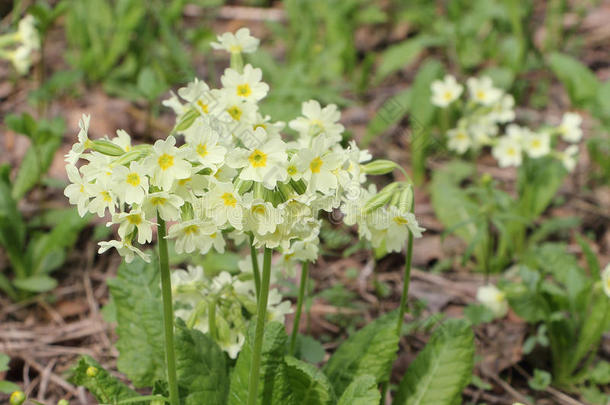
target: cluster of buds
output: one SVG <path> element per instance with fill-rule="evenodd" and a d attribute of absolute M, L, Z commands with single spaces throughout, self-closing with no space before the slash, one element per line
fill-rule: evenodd
<path fill-rule="evenodd" d="M 514 97 L 495 87 L 489 77 L 469 78 L 466 83 L 469 98 L 464 102 L 461 98 L 464 88 L 453 76 L 447 75 L 444 79 L 433 82 L 431 86 L 432 93 L 431 104 L 452 112 L 459 111 L 459 118 L 456 127 L 447 131 L 449 149 L 461 154 L 472 150 L 477 151 L 489 145 L 500 167 L 520 166 L 525 156 L 536 159 L 546 156 L 551 156 L 561 161 L 568 172 L 575 168 L 578 151 L 577 143 L 582 139 L 581 117 L 574 113 L 565 113 L 559 126 L 542 128 L 535 130 L 515 124 Z M 570 145 L 563 150 L 556 149 L 559 136 Z"/>
<path fill-rule="evenodd" d="M 0 58 L 8 60 L 12 63 L 18 73 L 23 74 L 27 73 L 32 63 L 32 56 L 34 52 L 40 49 L 40 39 L 39 34 L 35 26 L 35 20 L 33 16 L 27 15 L 19 22 L 17 31 L 5 34 L 0 36 Z"/>
<path fill-rule="evenodd" d="M 153 230 L 161 220 L 169 224 L 167 239 L 174 240 L 177 253 L 206 253 L 213 248 L 220 253 L 224 252 L 227 237 L 238 243 L 250 239 L 256 248 L 269 248 L 281 252 L 285 258 L 299 262 L 317 260 L 321 213 L 341 210 L 360 226 L 360 235 L 378 245 L 385 245 L 388 251 L 398 251 L 404 246 L 409 231 L 418 236 L 421 231 L 407 204 L 392 204 L 394 194 L 406 190 L 403 184 L 381 193 L 390 206 L 370 208 L 366 203 L 375 196 L 374 189 L 366 187 L 367 174 L 381 174 L 395 169 L 397 165 L 370 161 L 372 156 L 353 142 L 342 144 L 344 127 L 339 123 L 340 113 L 335 105 L 322 106 L 313 100 L 302 103 L 302 115 L 288 123 L 289 134 L 282 135 L 286 125 L 261 114 L 258 103 L 268 94 L 269 86 L 263 82 L 261 70 L 243 62 L 243 54 L 257 50 L 258 39 L 252 37 L 247 29 L 241 29 L 235 34 L 225 33 L 213 47 L 231 52 L 231 67 L 226 69 L 221 78 L 222 87 L 214 90 L 197 78 L 163 102 L 177 114 L 176 127 L 167 138 L 148 144 L 133 145 L 130 136 L 120 129 L 116 137 L 93 140 L 88 138 L 89 116 L 82 117 L 77 142 L 66 156 L 67 170 L 70 182 L 64 193 L 83 215 L 88 212 L 111 217 L 109 224 L 118 226 L 118 240 L 101 242 L 100 253 L 114 247 L 130 262 L 136 254 L 148 261 L 148 254 L 139 247 L 152 241 Z"/>
<path fill-rule="evenodd" d="M 207 278 L 202 267 L 190 267 L 186 270 L 176 270 L 172 272 L 171 278 L 175 315 L 186 323 L 187 327 L 196 329 L 212 337 L 225 352 L 232 358 L 236 358 L 245 341 L 248 320 L 256 314 L 256 291 L 251 270 L 247 264 L 251 260 L 247 259 L 240 263 L 241 274 L 233 276 L 227 272 L 222 272 L 215 277 Z M 268 321 L 284 322 L 285 315 L 291 312 L 291 305 L 289 301 L 282 301 L 282 296 L 277 289 L 270 289 L 266 314 Z M 275 277 L 278 271 L 272 271 L 273 276 L 272 285 L 276 282 Z"/>

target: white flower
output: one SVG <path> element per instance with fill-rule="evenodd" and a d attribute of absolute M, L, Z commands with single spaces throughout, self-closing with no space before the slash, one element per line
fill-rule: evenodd
<path fill-rule="evenodd" d="M 284 220 L 283 213 L 280 208 L 275 208 L 270 202 L 266 202 L 261 199 L 253 199 L 251 193 L 244 196 L 244 206 L 245 210 L 244 214 L 244 231 L 250 231 L 257 235 L 262 235 L 275 232 L 277 225 L 282 223 Z"/>
<path fill-rule="evenodd" d="M 522 150 L 520 141 L 517 140 L 508 136 L 503 136 L 492 149 L 492 154 L 498 161 L 500 167 L 520 166 L 522 162 Z"/>
<path fill-rule="evenodd" d="M 114 213 L 117 203 L 115 194 L 111 183 L 106 178 L 100 178 L 94 183 L 88 184 L 86 188 L 87 188 L 89 195 L 93 198 L 89 204 L 89 211 L 96 214 L 100 217 L 104 217 L 107 208 L 111 214 Z"/>
<path fill-rule="evenodd" d="M 463 86 L 457 82 L 454 76 L 450 75 L 446 75 L 443 81 L 437 80 L 433 82 L 431 86 L 432 94 L 432 104 L 439 107 L 446 107 L 454 101 L 459 98 L 463 91 Z"/>
<path fill-rule="evenodd" d="M 609 298 L 610 296 L 610 262 L 605 268 L 602 273 L 602 277 L 601 277 L 603 285 L 603 289 L 605 293 Z"/>
<path fill-rule="evenodd" d="M 137 254 L 140 258 L 149 263 L 150 261 L 150 256 L 139 249 L 133 246 L 129 241 L 123 240 L 119 241 L 115 240 L 110 241 L 104 241 L 97 243 L 100 247 L 97 253 L 101 254 L 105 252 L 111 248 L 115 248 L 122 257 L 124 257 L 127 263 L 131 263 Z"/>
<path fill-rule="evenodd" d="M 549 132 L 543 132 L 537 133 L 529 132 L 524 138 L 524 142 L 523 146 L 526 153 L 532 158 L 539 158 L 545 156 L 549 154 L 551 150 L 551 138 Z"/>
<path fill-rule="evenodd" d="M 472 138 L 473 142 L 473 146 L 477 148 L 488 145 L 492 142 L 491 138 L 496 136 L 498 133 L 498 127 L 493 120 L 491 120 L 489 115 L 485 115 L 478 118 L 468 126 L 468 131 Z"/>
<path fill-rule="evenodd" d="M 207 122 L 202 118 L 198 118 L 189 129 L 185 131 L 185 139 L 187 143 L 192 149 L 191 158 L 205 167 L 215 170 L 217 166 L 223 163 L 226 152 L 226 148 L 218 144 L 218 133 L 209 124 L 209 119 Z"/>
<path fill-rule="evenodd" d="M 224 112 L 221 116 L 222 121 L 234 128 L 235 128 L 233 132 L 238 132 L 243 129 L 238 124 L 242 124 L 247 127 L 250 127 L 256 118 L 257 109 L 257 105 L 252 102 L 247 101 L 236 95 L 225 90 L 223 90 L 219 95 L 224 111 Z"/>
<path fill-rule="evenodd" d="M 183 152 L 174 146 L 176 142 L 175 138 L 170 135 L 164 140 L 157 140 L 153 147 L 153 153 L 146 159 L 144 163 L 152 177 L 152 184 L 160 187 L 165 190 L 169 190 L 175 180 L 188 178 L 191 174 L 191 165 L 183 157 Z"/>
<path fill-rule="evenodd" d="M 489 284 L 489 285 L 478 287 L 476 298 L 480 302 L 486 307 L 492 311 L 497 318 L 501 318 L 505 316 L 508 312 L 508 303 L 503 292 L 499 290 L 496 286 Z"/>
<path fill-rule="evenodd" d="M 238 71 L 229 68 L 225 70 L 224 74 L 220 79 L 225 90 L 245 100 L 259 101 L 265 97 L 269 90 L 269 86 L 265 83 L 261 81 L 262 77 L 262 70 L 258 68 L 254 68 L 248 63 L 244 68 L 243 73 L 239 73 Z"/>
<path fill-rule="evenodd" d="M 326 139 L 321 137 L 316 137 L 313 141 L 311 148 L 302 149 L 298 151 L 298 168 L 304 178 L 308 184 L 307 188 L 308 192 L 312 192 L 319 191 L 326 195 L 337 188 L 338 182 L 336 172 L 346 157 L 328 150 Z"/>
<path fill-rule="evenodd" d="M 131 138 L 129 134 L 125 131 L 121 129 L 120 129 L 116 131 L 117 136 L 115 138 L 111 139 L 111 142 L 117 145 L 122 148 L 125 152 L 129 152 L 131 148 Z"/>
<path fill-rule="evenodd" d="M 482 105 L 489 106 L 499 101 L 503 94 L 502 90 L 495 88 L 491 79 L 489 77 L 473 78 L 475 77 L 467 79 L 467 84 L 470 96 L 471 99 Z"/>
<path fill-rule="evenodd" d="M 292 313 L 291 305 L 290 301 L 282 301 L 283 297 L 276 288 L 269 291 L 268 299 L 267 312 L 267 321 L 274 321 L 284 323 L 285 315 Z"/>
<path fill-rule="evenodd" d="M 79 132 L 77 136 L 78 142 L 74 144 L 68 154 L 65 155 L 65 161 L 71 165 L 75 165 L 78 160 L 84 152 L 84 151 L 90 147 L 91 142 L 88 138 L 88 131 L 90 120 L 90 115 L 83 114 L 79 122 Z"/>
<path fill-rule="evenodd" d="M 82 217 L 87 213 L 90 196 L 88 192 L 88 184 L 81 176 L 78 169 L 74 166 L 70 164 L 66 166 L 66 172 L 71 183 L 64 189 L 64 195 L 69 198 L 70 203 L 77 206 L 78 213 Z"/>
<path fill-rule="evenodd" d="M 513 121 L 515 119 L 515 115 L 514 106 L 515 102 L 513 96 L 505 93 L 497 103 L 493 105 L 492 110 L 489 115 L 490 119 L 496 122 L 501 123 L 505 123 Z"/>
<path fill-rule="evenodd" d="M 235 191 L 232 183 L 217 182 L 206 196 L 205 205 L 209 211 L 209 216 L 217 226 L 222 227 L 228 222 L 232 226 L 237 229 L 242 229 L 243 225 L 243 209 L 241 205 L 241 196 Z"/>
<path fill-rule="evenodd" d="M 229 33 L 224 33 L 217 37 L 218 43 L 215 42 L 211 43 L 212 48 L 219 50 L 224 50 L 231 53 L 252 53 L 256 51 L 260 41 L 256 38 L 250 35 L 250 30 L 247 28 L 240 28 L 235 34 Z"/>
<path fill-rule="evenodd" d="M 335 104 L 331 104 L 323 108 L 317 100 L 310 100 L 302 103 L 302 112 L 303 116 L 289 122 L 289 126 L 300 134 L 305 137 L 314 137 L 323 134 L 328 138 L 330 145 L 342 140 L 341 134 L 345 128 L 338 122 L 341 116 L 340 112 Z"/>
<path fill-rule="evenodd" d="M 120 165 L 115 167 L 112 174 L 112 178 L 114 183 L 114 190 L 118 196 L 121 202 L 129 204 L 141 204 L 148 192 L 148 178 L 146 175 L 146 167 L 136 161 L 132 161 L 128 167 Z"/>
<path fill-rule="evenodd" d="M 462 127 L 458 127 L 450 130 L 447 133 L 449 139 L 448 144 L 449 149 L 453 150 L 460 154 L 465 153 L 472 146 L 472 141 L 466 129 Z"/>
<path fill-rule="evenodd" d="M 25 47 L 31 50 L 36 50 L 40 48 L 40 40 L 38 32 L 35 26 L 35 20 L 32 15 L 28 15 L 20 20 L 17 33 L 19 38 Z"/>
<path fill-rule="evenodd" d="M 22 75 L 28 72 L 32 63 L 31 56 L 31 49 L 23 44 L 12 51 L 8 52 L 8 57 L 18 73 Z"/>
<path fill-rule="evenodd" d="M 191 220 L 173 224 L 169 230 L 168 239 L 176 239 L 175 248 L 177 253 L 191 253 L 197 249 L 200 250 L 207 247 L 207 241 L 203 241 L 203 236 L 213 234 L 217 230 L 215 226 L 208 221 L 204 221 L 200 219 L 195 219 Z"/>
<path fill-rule="evenodd" d="M 272 137 L 263 144 L 248 149 L 238 148 L 227 155 L 226 163 L 231 167 L 236 168 L 242 168 L 239 177 L 243 180 L 251 180 L 262 183 L 267 189 L 273 189 L 276 185 L 278 181 L 285 181 L 287 177 L 286 166 L 287 156 L 286 151 L 286 144 L 278 137 Z M 257 128 L 256 133 L 264 132 L 263 128 Z"/>
<path fill-rule="evenodd" d="M 562 163 L 568 172 L 572 172 L 576 166 L 577 162 L 577 156 L 580 148 L 576 145 L 569 145 L 563 152 L 559 152 L 559 156 Z"/>
<path fill-rule="evenodd" d="M 583 133 L 580 127 L 582 123 L 582 118 L 579 114 L 573 113 L 565 113 L 562 118 L 562 121 L 558 129 L 564 140 L 568 142 L 574 143 L 579 142 L 582 138 Z"/>
<path fill-rule="evenodd" d="M 177 195 L 163 191 L 160 192 L 157 192 L 147 195 L 143 203 L 142 208 L 147 218 L 155 218 L 158 214 L 164 221 L 172 221 L 180 219 L 180 207 L 184 204 L 184 200 Z"/>
<path fill-rule="evenodd" d="M 210 90 L 209 86 L 203 81 L 196 78 L 193 81 L 188 83 L 186 87 L 180 88 L 178 91 L 178 95 L 185 100 L 198 112 L 203 116 L 212 117 L 216 117 L 223 109 L 222 99 L 221 94 L 217 91 Z M 183 107 L 181 110 L 175 102 L 179 103 L 179 101 L 170 99 L 166 104 L 167 105 L 174 109 L 178 109 L 182 113 L 186 111 Z"/>
<path fill-rule="evenodd" d="M 123 212 L 113 215 L 112 219 L 112 223 L 119 224 L 118 235 L 124 239 L 137 230 L 138 235 L 137 242 L 143 244 L 152 241 L 152 228 L 155 224 L 145 218 L 144 213 L 139 209 L 133 209 L 129 212 Z"/>

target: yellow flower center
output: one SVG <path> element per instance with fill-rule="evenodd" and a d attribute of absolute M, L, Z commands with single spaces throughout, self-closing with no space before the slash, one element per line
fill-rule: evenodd
<path fill-rule="evenodd" d="M 235 207 L 237 202 L 235 198 L 232 193 L 227 193 L 229 192 L 225 193 L 221 196 L 225 206 L 228 206 Z"/>
<path fill-rule="evenodd" d="M 393 218 L 394 222 L 398 224 L 399 225 L 406 225 L 410 222 L 405 217 L 399 216 L 397 216 Z"/>
<path fill-rule="evenodd" d="M 203 158 L 208 154 L 208 152 L 206 144 L 200 144 L 196 146 L 196 151 L 199 156 Z"/>
<path fill-rule="evenodd" d="M 203 103 L 203 101 L 199 100 L 196 103 L 204 113 L 208 114 L 209 112 L 209 108 L 207 104 Z"/>
<path fill-rule="evenodd" d="M 129 173 L 126 178 L 126 182 L 132 186 L 138 186 L 140 183 L 141 182 L 140 177 L 137 173 Z"/>
<path fill-rule="evenodd" d="M 243 111 L 236 105 L 233 106 L 228 108 L 227 111 L 232 118 L 236 121 L 239 121 L 241 118 Z"/>
<path fill-rule="evenodd" d="M 459 140 L 466 140 L 468 138 L 467 134 L 463 132 L 459 132 L 458 134 L 457 132 L 456 138 Z"/>
<path fill-rule="evenodd" d="M 162 197 L 154 197 L 150 199 L 152 205 L 165 205 L 165 204 L 167 201 L 167 199 Z"/>
<path fill-rule="evenodd" d="M 239 53 L 243 50 L 242 49 L 241 45 L 231 45 L 229 48 L 230 52 L 233 53 Z"/>
<path fill-rule="evenodd" d="M 297 174 L 297 169 L 295 165 L 289 165 L 287 168 L 287 173 L 291 176 L 293 176 Z"/>
<path fill-rule="evenodd" d="M 478 90 L 476 93 L 476 95 L 477 99 L 482 100 L 486 98 L 486 93 L 482 90 Z"/>
<path fill-rule="evenodd" d="M 79 190 L 80 193 L 84 193 L 84 185 L 81 185 L 80 189 Z"/>
<path fill-rule="evenodd" d="M 255 149 L 250 155 L 248 159 L 251 165 L 256 168 L 263 167 L 265 167 L 267 163 L 267 154 L 257 149 Z"/>
<path fill-rule="evenodd" d="M 171 155 L 164 153 L 158 159 L 158 163 L 159 167 L 163 170 L 166 170 L 174 165 L 174 157 Z"/>
<path fill-rule="evenodd" d="M 255 130 L 258 128 L 262 128 L 266 130 L 267 128 L 266 124 L 264 123 L 261 123 L 254 125 L 253 128 Z"/>
<path fill-rule="evenodd" d="M 323 164 L 323 161 L 319 158 L 321 157 L 315 157 L 310 163 L 310 169 L 312 173 L 319 173 L 321 168 Z"/>
<path fill-rule="evenodd" d="M 452 99 L 453 98 L 453 94 L 452 92 L 447 90 L 448 91 L 445 91 L 443 96 L 446 101 L 448 101 Z"/>
<path fill-rule="evenodd" d="M 508 154 L 506 155 L 512 156 L 516 156 L 517 154 L 517 152 L 515 148 L 509 147 L 511 148 L 508 148 L 506 152 Z"/>
<path fill-rule="evenodd" d="M 251 95 L 252 93 L 251 87 L 250 87 L 248 83 L 244 83 L 246 84 L 241 84 L 237 86 L 237 94 L 238 96 L 247 97 Z"/>
<path fill-rule="evenodd" d="M 108 203 L 113 201 L 110 195 L 107 191 L 102 191 L 101 194 L 103 201 Z"/>
<path fill-rule="evenodd" d="M 541 147 L 542 145 L 540 140 L 538 139 L 534 139 L 531 144 L 532 148 L 536 149 Z"/>
<path fill-rule="evenodd" d="M 141 215 L 137 214 L 130 214 L 132 215 L 128 215 L 127 218 L 128 222 L 133 225 L 138 225 L 142 223 L 142 219 Z"/>
<path fill-rule="evenodd" d="M 178 183 L 180 186 L 184 186 L 184 185 L 192 180 L 192 178 L 186 178 L 184 179 L 180 179 L 178 182 Z"/>
<path fill-rule="evenodd" d="M 213 233 L 210 235 L 209 234 L 210 238 L 215 239 L 217 237 L 217 233 L 215 233 L 217 232 Z"/>
<path fill-rule="evenodd" d="M 264 215 L 266 212 L 266 210 L 264 205 L 260 204 L 261 205 L 257 205 L 253 206 L 251 210 L 253 214 Z"/>
<path fill-rule="evenodd" d="M 184 233 L 188 235 L 190 235 L 197 234 L 199 231 L 199 227 L 196 225 L 190 225 L 184 228 Z"/>

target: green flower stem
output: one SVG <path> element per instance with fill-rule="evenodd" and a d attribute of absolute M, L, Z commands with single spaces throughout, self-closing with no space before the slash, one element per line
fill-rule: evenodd
<path fill-rule="evenodd" d="M 179 405 L 179 401 L 175 358 L 173 329 L 174 325 L 172 296 L 167 241 L 165 238 L 166 234 L 166 225 L 164 220 L 158 215 L 158 238 L 159 262 L 161 277 L 163 305 L 164 319 L 164 328 L 168 381 L 171 405 Z"/>
<path fill-rule="evenodd" d="M 258 306 L 256 322 L 255 338 L 252 357 L 249 385 L 248 405 L 256 405 L 258 396 L 258 386 L 260 373 L 261 359 L 264 331 L 268 298 L 270 280 L 271 262 L 272 250 L 266 247 L 264 251 L 263 270 L 261 288 L 258 298 Z"/>
<path fill-rule="evenodd" d="M 301 270 L 301 275 L 299 287 L 299 296 L 298 294 L 297 304 L 293 326 L 290 344 L 290 354 L 294 356 L 296 344 L 296 340 L 299 328 L 300 320 L 308 279 L 308 272 L 309 262 L 303 262 Z"/>
<path fill-rule="evenodd" d="M 258 261 L 258 253 L 254 245 L 254 239 L 252 234 L 250 234 L 250 249 L 252 265 L 254 280 L 257 299 L 260 293 L 260 285 L 261 281 L 260 272 Z"/>
<path fill-rule="evenodd" d="M 216 301 L 215 299 L 211 301 L 209 308 L 208 325 L 209 323 L 209 332 L 212 339 L 216 339 L 217 337 L 216 324 Z"/>
<path fill-rule="evenodd" d="M 244 65 L 242 54 L 239 52 L 233 52 L 232 54 L 231 52 L 230 63 L 230 67 L 240 73 L 243 73 L 243 69 Z"/>

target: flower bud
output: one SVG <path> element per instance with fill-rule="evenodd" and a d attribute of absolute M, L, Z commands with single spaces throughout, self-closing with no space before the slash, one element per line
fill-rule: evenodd
<path fill-rule="evenodd" d="M 62 399 L 57 402 L 57 405 L 69 405 L 69 403 L 66 399 Z"/>
<path fill-rule="evenodd" d="M 137 160 L 144 156 L 150 151 L 139 148 L 134 148 L 129 151 L 122 154 L 116 161 L 112 162 L 112 166 L 126 165 L 132 161 Z"/>
<path fill-rule="evenodd" d="M 399 197 L 398 205 L 397 206 L 401 211 L 408 212 L 412 211 L 413 205 L 413 190 L 411 185 L 408 185 L 405 189 L 400 192 Z"/>
<path fill-rule="evenodd" d="M 194 109 L 191 109 L 185 113 L 181 118 L 179 122 L 176 125 L 174 129 L 176 131 L 183 131 L 191 127 L 191 126 L 197 117 L 198 118 L 200 115 L 198 111 Z"/>
<path fill-rule="evenodd" d="M 252 180 L 246 180 L 238 179 L 235 183 L 235 187 L 239 194 L 242 195 L 248 192 L 252 188 L 253 182 Z"/>
<path fill-rule="evenodd" d="M 103 154 L 111 156 L 122 156 L 125 152 L 121 147 L 107 140 L 101 139 L 100 140 L 90 141 L 90 148 L 94 150 Z"/>
<path fill-rule="evenodd" d="M 306 185 L 303 180 L 293 181 L 295 180 L 290 180 L 290 184 L 295 191 L 300 195 L 301 195 L 305 193 L 307 188 Z"/>
<path fill-rule="evenodd" d="M 24 392 L 20 391 L 16 391 L 11 394 L 9 402 L 10 402 L 10 405 L 20 405 L 24 403 L 26 398 Z"/>
<path fill-rule="evenodd" d="M 361 166 L 363 170 L 366 174 L 381 175 L 386 174 L 391 172 L 399 166 L 394 162 L 389 160 L 379 159 L 381 160 L 376 160 Z"/>
<path fill-rule="evenodd" d="M 368 213 L 384 205 L 390 201 L 394 193 L 399 186 L 399 183 L 391 183 L 370 199 L 367 202 L 364 206 L 364 213 Z"/>
<path fill-rule="evenodd" d="M 86 374 L 87 376 L 92 378 L 97 376 L 99 372 L 99 369 L 93 366 L 89 366 L 86 371 Z"/>

